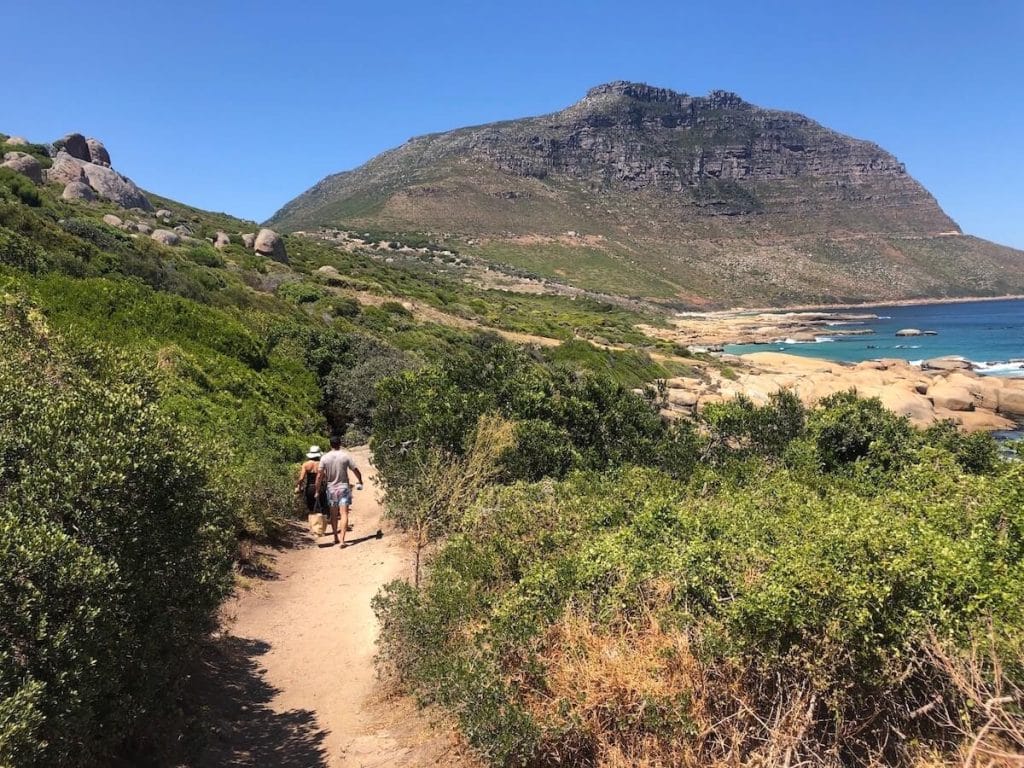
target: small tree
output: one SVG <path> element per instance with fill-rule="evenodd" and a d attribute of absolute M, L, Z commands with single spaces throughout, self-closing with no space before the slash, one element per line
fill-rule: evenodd
<path fill-rule="evenodd" d="M 515 445 L 515 423 L 492 413 L 480 416 L 469 450 L 461 458 L 434 446 L 415 454 L 404 476 L 392 479 L 388 492 L 389 511 L 400 527 L 412 534 L 415 546 L 414 565 L 414 584 L 419 588 L 423 550 L 431 540 L 447 532 L 477 496 L 500 472 L 502 455 Z"/>

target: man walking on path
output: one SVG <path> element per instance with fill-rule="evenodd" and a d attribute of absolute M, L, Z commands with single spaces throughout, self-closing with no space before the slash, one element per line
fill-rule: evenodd
<path fill-rule="evenodd" d="M 349 509 L 352 502 L 352 487 L 349 481 L 349 471 L 353 473 L 357 480 L 356 488 L 361 491 L 363 479 L 360 471 L 352 455 L 341 448 L 341 438 L 333 435 L 330 439 L 331 450 L 321 458 L 316 482 L 318 498 L 322 487 L 326 486 L 331 525 L 335 543 L 340 543 L 342 547 L 346 546 L 345 537 L 347 532 Z M 339 541 L 339 512 L 341 520 L 341 537 Z"/>

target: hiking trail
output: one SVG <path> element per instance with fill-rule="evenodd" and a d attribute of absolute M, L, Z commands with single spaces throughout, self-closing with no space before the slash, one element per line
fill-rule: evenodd
<path fill-rule="evenodd" d="M 429 721 L 405 698 L 384 696 L 374 666 L 377 624 L 370 602 L 382 585 L 411 572 L 411 555 L 398 534 L 389 533 L 382 520 L 375 473 L 367 447 L 351 450 L 364 474 L 365 489 L 354 493 L 348 548 L 335 546 L 329 529 L 324 537 L 314 538 L 305 524 L 294 525 L 291 545 L 267 551 L 271 572 L 249 589 L 241 589 L 224 607 L 224 629 L 217 658 L 210 664 L 205 701 L 213 731 L 196 766 L 202 768 L 217 766 L 259 766 L 263 768 L 367 768 L 377 766 L 466 765 L 450 732 L 432 730 Z"/>

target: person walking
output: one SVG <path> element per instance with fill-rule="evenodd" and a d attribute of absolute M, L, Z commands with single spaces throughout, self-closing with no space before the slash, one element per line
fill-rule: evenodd
<path fill-rule="evenodd" d="M 295 490 L 296 494 L 303 494 L 308 513 L 312 514 L 315 510 L 318 497 L 322 499 L 317 492 L 317 477 L 319 473 L 319 462 L 323 453 L 318 445 L 312 445 L 306 455 L 307 460 L 302 464 Z"/>
<path fill-rule="evenodd" d="M 345 540 L 348 524 L 349 511 L 352 501 L 352 490 L 349 473 L 354 474 L 357 481 L 356 490 L 362 490 L 363 478 L 354 458 L 349 452 L 342 449 L 341 436 L 332 436 L 330 440 L 331 450 L 321 458 L 316 481 L 316 492 L 319 494 L 321 488 L 326 488 L 331 525 L 335 543 L 340 543 L 343 548 L 347 546 Z M 341 535 L 339 540 L 339 516 Z"/>

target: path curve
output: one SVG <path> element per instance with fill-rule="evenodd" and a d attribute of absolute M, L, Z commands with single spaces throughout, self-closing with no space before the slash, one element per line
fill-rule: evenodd
<path fill-rule="evenodd" d="M 315 540 L 306 527 L 295 526 L 296 541 L 289 547 L 269 552 L 273 575 L 235 596 L 225 607 L 225 656 L 213 696 L 224 694 L 234 706 L 212 705 L 221 722 L 197 766 L 259 766 L 263 768 L 339 768 L 381 766 L 455 765 L 460 762 L 452 735 L 434 731 L 406 700 L 382 701 L 374 666 L 377 625 L 370 601 L 384 583 L 409 574 L 411 557 L 399 536 L 377 534 L 384 527 L 375 474 L 367 447 L 352 450 L 364 474 L 365 490 L 355 492 L 348 548 L 337 547 L 330 533 Z"/>

